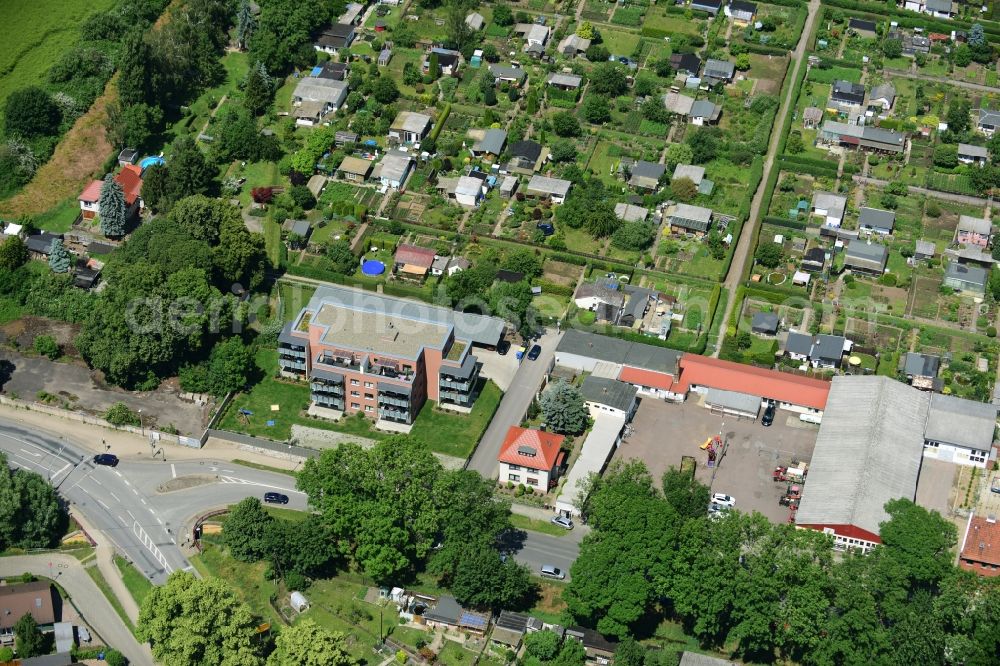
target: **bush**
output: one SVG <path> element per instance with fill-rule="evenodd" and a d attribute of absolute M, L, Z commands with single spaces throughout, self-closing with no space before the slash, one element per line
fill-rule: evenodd
<path fill-rule="evenodd" d="M 36 353 L 47 357 L 53 360 L 57 358 L 61 355 L 61 350 L 57 342 L 52 336 L 46 335 L 38 335 L 33 342 L 33 348 Z"/>
<path fill-rule="evenodd" d="M 123 402 L 118 402 L 110 407 L 105 413 L 104 418 L 111 424 L 117 426 L 127 425 L 140 426 L 140 421 L 139 416 L 134 412 Z"/>
<path fill-rule="evenodd" d="M 309 580 L 302 574 L 295 571 L 293 571 L 286 574 L 284 578 L 285 584 L 289 590 L 302 591 L 308 588 L 310 584 Z"/>
<path fill-rule="evenodd" d="M 997 335 L 997 328 L 991 325 L 987 327 L 986 331 L 986 335 L 991 338 L 995 338 Z"/>

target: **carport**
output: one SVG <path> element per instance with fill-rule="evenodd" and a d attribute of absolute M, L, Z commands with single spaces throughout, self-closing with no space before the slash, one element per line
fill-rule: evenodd
<path fill-rule="evenodd" d="M 706 394 L 705 405 L 715 413 L 748 418 L 755 420 L 760 410 L 762 397 L 745 393 L 720 389 L 709 388 Z"/>
<path fill-rule="evenodd" d="M 580 496 L 583 488 L 579 485 L 588 479 L 592 473 L 600 474 L 619 441 L 626 422 L 625 418 L 616 414 L 598 413 L 594 415 L 594 425 L 584 441 L 578 458 L 570 470 L 556 502 L 556 510 L 574 515 L 581 514 L 576 502 L 586 499 Z"/>

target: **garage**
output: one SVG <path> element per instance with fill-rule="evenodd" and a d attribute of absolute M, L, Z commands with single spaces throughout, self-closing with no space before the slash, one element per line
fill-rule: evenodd
<path fill-rule="evenodd" d="M 709 388 L 706 394 L 705 404 L 713 413 L 729 415 L 745 418 L 756 419 L 760 410 L 762 397 L 745 393 L 713 388 Z"/>

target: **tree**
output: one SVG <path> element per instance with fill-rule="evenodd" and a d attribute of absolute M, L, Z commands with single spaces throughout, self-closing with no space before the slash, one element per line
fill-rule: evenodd
<path fill-rule="evenodd" d="M 214 178 L 214 168 L 209 164 L 204 155 L 191 137 L 185 135 L 172 143 L 167 193 L 170 201 L 177 201 L 188 196 L 207 193 Z"/>
<path fill-rule="evenodd" d="M 611 237 L 611 241 L 612 245 L 623 250 L 634 251 L 641 251 L 647 248 L 652 244 L 655 231 L 652 225 L 642 222 L 628 222 L 620 225 L 614 232 Z"/>
<path fill-rule="evenodd" d="M 445 32 L 447 36 L 446 43 L 452 48 L 460 52 L 466 53 L 468 48 L 474 42 L 476 37 L 472 29 L 466 21 L 467 11 L 465 2 L 453 2 L 447 6 L 447 10 L 445 18 Z"/>
<path fill-rule="evenodd" d="M 33 342 L 33 350 L 37 353 L 54 360 L 61 355 L 61 349 L 55 338 L 49 335 L 38 335 Z"/>
<path fill-rule="evenodd" d="M 310 618 L 296 624 L 282 629 L 275 640 L 275 651 L 268 657 L 267 666 L 351 666 L 357 662 L 348 650 L 347 641 L 343 633 L 331 632 L 318 626 Z"/>
<path fill-rule="evenodd" d="M 119 73 L 118 84 L 118 98 L 123 108 L 157 101 L 152 98 L 150 87 L 150 64 L 153 60 L 149 47 L 144 38 L 142 29 L 137 27 L 128 30 L 122 39 L 122 43 L 118 55 L 117 69 Z"/>
<path fill-rule="evenodd" d="M 601 96 L 589 95 L 584 101 L 581 108 L 581 113 L 584 119 L 589 122 L 595 124 L 603 124 L 611 119 L 611 112 L 606 98 Z"/>
<path fill-rule="evenodd" d="M 155 164 L 146 168 L 143 174 L 141 192 L 144 204 L 155 213 L 163 212 L 170 207 L 170 199 L 167 166 Z"/>
<path fill-rule="evenodd" d="M 250 68 L 243 82 L 243 104 L 253 115 L 259 115 L 265 111 L 270 103 L 274 88 L 273 81 L 260 61 L 257 61 L 255 65 Z"/>
<path fill-rule="evenodd" d="M 889 59 L 898 58 L 902 55 L 902 51 L 903 47 L 900 39 L 887 39 L 883 42 L 882 51 L 884 56 Z"/>
<path fill-rule="evenodd" d="M 136 628 L 136 635 L 140 641 L 150 641 L 153 654 L 159 661 L 170 664 L 238 664 L 242 666 L 262 666 L 264 661 L 261 655 L 256 621 L 248 607 L 236 597 L 227 583 L 218 579 L 201 580 L 186 572 L 173 572 L 164 586 L 154 587 L 142 603 Z"/>
<path fill-rule="evenodd" d="M 960 67 L 966 67 L 972 62 L 973 58 L 972 50 L 968 44 L 958 44 L 953 51 L 953 58 L 955 66 Z"/>
<path fill-rule="evenodd" d="M 13 547 L 22 549 L 54 547 L 65 532 L 68 522 L 68 516 L 51 485 L 37 473 L 20 470 L 10 470 L 6 454 L 0 453 L 0 548 L 5 549 Z"/>
<path fill-rule="evenodd" d="M 99 198 L 99 209 L 101 232 L 108 237 L 122 237 L 125 232 L 127 209 L 123 190 L 120 184 L 115 180 L 111 174 L 107 174 L 102 185 Z"/>
<path fill-rule="evenodd" d="M 692 151 L 692 162 L 699 164 L 704 164 L 714 159 L 717 153 L 717 147 L 718 141 L 714 132 L 706 129 L 701 129 L 690 134 L 687 138 L 687 142 Z"/>
<path fill-rule="evenodd" d="M 559 635 L 550 630 L 544 630 L 528 633 L 524 638 L 525 649 L 527 657 L 532 657 L 543 662 L 548 662 L 553 660 L 558 656 L 561 642 Z"/>
<path fill-rule="evenodd" d="M 934 148 L 933 159 L 934 165 L 944 168 L 953 168 L 958 166 L 958 146 L 955 144 L 939 144 Z"/>
<path fill-rule="evenodd" d="M 557 163 L 573 162 L 576 158 L 577 154 L 576 144 L 572 141 L 567 139 L 556 139 L 551 145 L 551 156 L 553 161 Z"/>
<path fill-rule="evenodd" d="M 627 75 L 624 67 L 620 63 L 604 61 L 595 65 L 590 72 L 590 86 L 592 91 L 604 96 L 616 97 L 625 93 L 628 88 Z"/>
<path fill-rule="evenodd" d="M 698 193 L 697 187 L 689 177 L 680 177 L 672 180 L 670 184 L 671 195 L 676 199 L 683 202 L 691 201 Z"/>
<path fill-rule="evenodd" d="M 509 26 L 514 24 L 514 20 L 513 13 L 509 7 L 505 5 L 498 5 L 493 8 L 493 14 L 492 19 L 494 24 L 501 26 Z"/>
<path fill-rule="evenodd" d="M 972 47 L 978 47 L 986 44 L 986 38 L 983 26 L 979 22 L 973 24 L 968 36 L 968 44 Z"/>
<path fill-rule="evenodd" d="M 526 335 L 532 333 L 535 329 L 535 312 L 531 304 L 533 297 L 530 286 L 527 281 L 512 283 L 500 281 L 493 285 L 488 294 L 488 301 L 492 312 L 510 322 L 517 329 Z"/>
<path fill-rule="evenodd" d="M 786 144 L 786 152 L 793 155 L 803 152 L 805 148 L 804 145 L 801 131 L 795 130 L 790 132 Z"/>
<path fill-rule="evenodd" d="M 104 415 L 105 420 L 116 426 L 126 425 L 139 426 L 141 422 L 137 414 L 130 409 L 126 403 L 122 402 L 118 402 L 108 408 Z"/>
<path fill-rule="evenodd" d="M 352 275 L 358 267 L 359 261 L 351 250 L 350 243 L 346 240 L 342 239 L 331 242 L 327 245 L 326 252 L 326 257 L 331 263 L 331 269 L 336 272 L 345 275 Z"/>
<path fill-rule="evenodd" d="M 142 103 L 126 106 L 119 102 L 107 106 L 107 117 L 104 125 L 107 138 L 116 148 L 131 147 L 140 148 L 148 143 L 150 138 L 159 130 L 163 120 L 163 112 L 159 106 Z"/>
<path fill-rule="evenodd" d="M 213 348 L 209 358 L 209 390 L 213 395 L 220 397 L 243 388 L 248 383 L 248 379 L 253 373 L 254 367 L 254 359 L 251 349 L 238 337 L 231 337 L 217 344 Z"/>
<path fill-rule="evenodd" d="M 576 35 L 587 40 L 593 40 L 595 36 L 595 31 L 593 25 L 588 21 L 584 21 L 576 28 Z"/>
<path fill-rule="evenodd" d="M 473 305 L 481 307 L 484 303 L 484 298 L 496 278 L 497 267 L 490 262 L 480 260 L 476 265 L 469 269 L 455 273 L 446 279 L 446 291 L 453 304 L 463 309 Z M 477 303 L 469 303 L 475 298 Z"/>
<path fill-rule="evenodd" d="M 256 26 L 256 20 L 253 14 L 249 0 L 240 0 L 237 10 L 236 17 L 236 41 L 238 46 L 241 50 L 245 50 Z"/>
<path fill-rule="evenodd" d="M 542 262 L 533 250 L 525 248 L 517 248 L 509 251 L 505 254 L 501 262 L 500 267 L 506 270 L 521 273 L 529 279 L 539 277 L 542 273 Z"/>
<path fill-rule="evenodd" d="M 667 149 L 665 163 L 667 172 L 672 172 L 678 164 L 690 164 L 693 160 L 693 151 L 690 145 L 683 143 L 672 143 Z"/>
<path fill-rule="evenodd" d="M 735 69 L 739 71 L 747 71 L 750 69 L 751 65 L 750 57 L 748 53 L 744 53 L 739 55 L 735 59 Z"/>
<path fill-rule="evenodd" d="M 764 241 L 758 248 L 755 257 L 758 263 L 767 268 L 775 268 L 782 262 L 784 258 L 782 246 L 777 243 Z"/>
<path fill-rule="evenodd" d="M 213 263 L 220 280 L 239 284 L 251 289 L 256 288 L 264 280 L 267 258 L 263 234 L 249 232 L 241 218 L 227 217 L 222 223 L 220 230 L 219 243 L 214 249 Z"/>
<path fill-rule="evenodd" d="M 4 646 L 5 647 L 0 647 L 0 663 L 12 662 L 14 658 L 14 652 L 12 648 Z"/>
<path fill-rule="evenodd" d="M 589 418 L 589 413 L 582 394 L 576 387 L 563 380 L 559 380 L 550 386 L 541 396 L 540 405 L 547 428 L 557 433 L 570 434 L 578 434 L 586 428 Z"/>
<path fill-rule="evenodd" d="M 207 197 L 199 194 L 182 199 L 173 206 L 168 218 L 179 228 L 195 239 L 214 245 L 218 243 L 221 229 L 225 221 L 232 220 L 241 221 L 239 209 L 224 201 Z"/>
<path fill-rule="evenodd" d="M 7 137 L 20 136 L 27 138 L 53 134 L 57 132 L 61 117 L 59 108 L 49 93 L 37 86 L 29 86 L 13 91 L 8 97 L 4 112 L 4 129 Z"/>
<path fill-rule="evenodd" d="M 699 518 L 703 516 L 710 500 L 710 491 L 709 487 L 697 481 L 694 476 L 693 471 L 683 470 L 677 467 L 669 467 L 664 473 L 662 479 L 663 494 L 666 500 L 682 518 L 687 519 Z"/>
<path fill-rule="evenodd" d="M 639 643 L 631 637 L 627 637 L 619 643 L 616 649 L 614 663 L 618 666 L 645 666 L 646 649 Z"/>
<path fill-rule="evenodd" d="M 0 245 L 0 269 L 12 271 L 18 268 L 26 263 L 29 257 L 27 247 L 23 240 L 18 236 L 8 236 Z"/>
<path fill-rule="evenodd" d="M 610 53 L 604 45 L 600 43 L 593 43 L 586 49 L 585 54 L 586 58 L 591 62 L 606 62 L 610 56 Z"/>
<path fill-rule="evenodd" d="M 383 104 L 390 104 L 395 101 L 399 96 L 399 92 L 394 80 L 387 76 L 380 76 L 373 85 L 372 94 L 375 100 Z"/>
<path fill-rule="evenodd" d="M 273 519 L 256 497 L 248 497 L 238 503 L 229 515 L 225 522 L 223 534 L 223 539 L 231 554 L 234 558 L 242 562 L 255 562 L 265 557 L 265 536 Z"/>
<path fill-rule="evenodd" d="M 62 239 L 57 237 L 52 240 L 50 247 L 50 252 L 48 262 L 50 270 L 56 273 L 66 273 L 70 269 L 72 261 L 71 256 L 68 250 L 64 245 Z"/>
<path fill-rule="evenodd" d="M 947 113 L 946 118 L 949 132 L 956 134 L 963 134 L 969 130 L 971 122 L 971 105 L 969 101 L 963 97 L 959 96 L 952 101 Z"/>
<path fill-rule="evenodd" d="M 26 658 L 36 656 L 43 654 L 43 647 L 45 639 L 39 628 L 35 619 L 30 613 L 26 613 L 16 621 L 13 628 L 16 635 L 16 647 L 19 658 Z"/>
<path fill-rule="evenodd" d="M 535 588 L 527 568 L 510 558 L 503 562 L 495 546 L 480 544 L 465 547 L 460 563 L 452 580 L 450 589 L 461 604 L 479 608 L 496 610 L 505 609 L 514 609 L 524 607 Z"/>
<path fill-rule="evenodd" d="M 564 137 L 573 137 L 581 135 L 581 129 L 578 121 L 572 113 L 567 111 L 562 111 L 555 113 L 552 117 L 552 122 L 553 130 L 557 136 Z"/>

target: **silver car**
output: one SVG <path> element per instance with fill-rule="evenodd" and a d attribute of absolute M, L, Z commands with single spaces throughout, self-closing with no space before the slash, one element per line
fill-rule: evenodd
<path fill-rule="evenodd" d="M 542 576 L 561 580 L 565 579 L 565 573 L 559 568 L 549 564 L 545 564 L 540 567 L 540 572 Z"/>
<path fill-rule="evenodd" d="M 567 530 L 572 530 L 574 526 L 573 520 L 563 516 L 555 516 L 549 521 L 554 525 L 561 527 Z"/>

